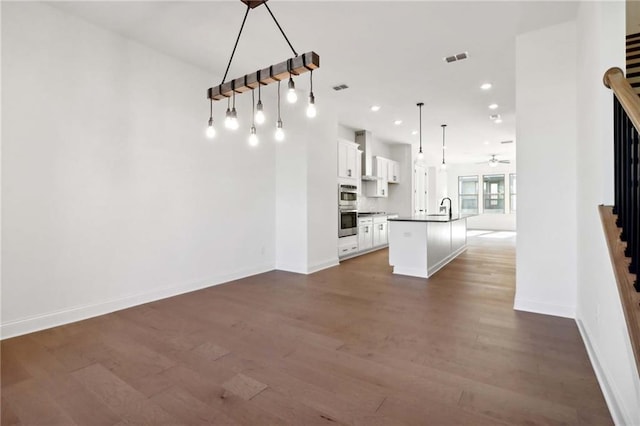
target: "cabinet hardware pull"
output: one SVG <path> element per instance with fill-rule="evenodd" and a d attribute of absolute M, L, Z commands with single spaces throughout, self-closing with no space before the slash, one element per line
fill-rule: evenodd
<path fill-rule="evenodd" d="M 348 176 L 351 177 L 351 169 L 348 169 Z"/>

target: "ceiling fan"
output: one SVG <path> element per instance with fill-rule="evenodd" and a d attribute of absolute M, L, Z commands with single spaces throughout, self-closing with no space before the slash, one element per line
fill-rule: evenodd
<path fill-rule="evenodd" d="M 492 153 L 491 158 L 488 162 L 488 165 L 491 167 L 495 167 L 499 164 L 501 163 L 504 164 L 510 164 L 510 160 L 499 160 L 497 159 L 495 154 L 493 154 Z M 480 162 L 482 163 L 477 163 L 479 164 L 483 164 L 486 162 Z"/>

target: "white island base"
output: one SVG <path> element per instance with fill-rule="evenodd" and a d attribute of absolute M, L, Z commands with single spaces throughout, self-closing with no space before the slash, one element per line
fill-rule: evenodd
<path fill-rule="evenodd" d="M 388 236 L 389 240 L 389 262 L 393 269 L 394 274 L 413 276 L 426 278 L 430 277 L 460 254 L 466 249 L 466 218 L 456 218 L 450 219 L 446 217 L 425 215 L 411 218 L 401 218 L 389 220 Z"/>

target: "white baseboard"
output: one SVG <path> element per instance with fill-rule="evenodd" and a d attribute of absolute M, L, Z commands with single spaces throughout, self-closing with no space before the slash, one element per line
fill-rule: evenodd
<path fill-rule="evenodd" d="M 465 245 L 460 248 L 449 255 L 446 258 L 432 266 L 432 267 L 428 269 L 428 276 L 430 277 L 432 276 L 441 269 L 458 256 L 466 250 L 467 246 Z"/>
<path fill-rule="evenodd" d="M 632 421 L 628 415 L 621 408 L 617 401 L 616 393 L 607 379 L 607 375 L 598 359 L 597 353 L 589 337 L 589 333 L 581 320 L 576 319 L 576 322 L 584 343 L 590 360 L 595 372 L 598 381 L 615 425 L 630 425 Z"/>
<path fill-rule="evenodd" d="M 339 265 L 339 261 L 337 257 L 336 255 L 336 257 L 317 263 L 313 265 L 309 265 L 307 268 L 307 274 L 311 274 L 331 267 L 337 266 Z"/>
<path fill-rule="evenodd" d="M 186 293 L 273 270 L 273 264 L 265 264 L 214 277 L 203 281 L 162 288 L 154 291 L 141 293 L 92 304 L 71 307 L 38 315 L 7 322 L 0 324 L 0 339 L 5 339 L 95 317 L 131 307 Z"/>
<path fill-rule="evenodd" d="M 411 268 L 399 266 L 393 266 L 393 273 L 399 275 L 403 275 L 416 277 L 421 278 L 427 278 L 428 274 L 427 270 L 419 268 Z"/>
<path fill-rule="evenodd" d="M 534 301 L 524 299 L 516 297 L 514 303 L 514 310 L 523 311 L 561 317 L 575 319 L 576 315 L 576 310 L 575 306 L 570 306 L 558 305 Z"/>
<path fill-rule="evenodd" d="M 278 265 L 277 263 L 275 269 L 277 270 L 301 274 L 307 274 L 307 269 L 306 265 L 291 264 L 287 264 L 279 263 Z"/>

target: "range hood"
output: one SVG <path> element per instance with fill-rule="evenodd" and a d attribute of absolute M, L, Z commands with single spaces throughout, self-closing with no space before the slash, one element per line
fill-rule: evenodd
<path fill-rule="evenodd" d="M 373 172 L 372 151 L 372 147 L 373 143 L 372 132 L 363 130 L 355 132 L 355 141 L 359 146 L 359 150 L 363 152 L 362 171 L 363 174 L 361 178 L 364 181 L 373 181 L 378 179 Z"/>

